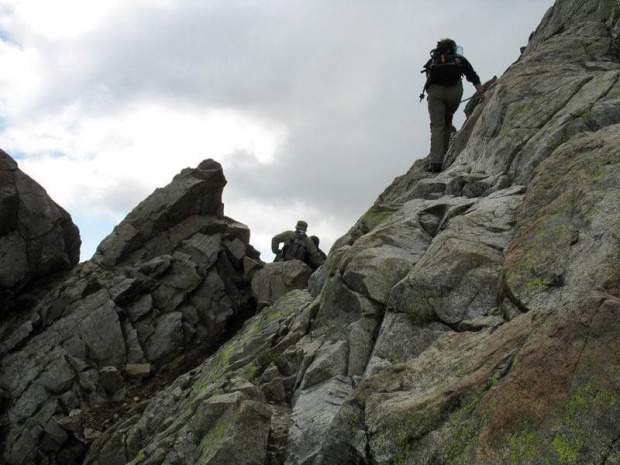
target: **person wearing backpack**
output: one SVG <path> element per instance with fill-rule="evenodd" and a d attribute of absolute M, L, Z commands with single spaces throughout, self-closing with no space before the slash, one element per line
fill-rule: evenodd
<path fill-rule="evenodd" d="M 309 237 L 311 238 L 311 239 L 317 249 L 317 250 L 319 254 L 323 260 L 326 260 L 327 256 L 319 247 L 320 241 L 319 237 L 314 235 Z"/>
<path fill-rule="evenodd" d="M 439 173 L 442 169 L 445 153 L 447 152 L 450 140 L 453 116 L 460 104 L 463 93 L 462 75 L 473 84 L 481 99 L 485 99 L 484 89 L 479 77 L 468 60 L 463 57 L 455 41 L 451 39 L 441 39 L 432 51 L 430 60 L 426 63 L 422 72 L 426 74 L 427 80 L 420 98 L 422 100 L 426 91 L 427 96 L 431 133 L 431 145 L 428 165 L 425 170 L 432 173 Z"/>
<path fill-rule="evenodd" d="M 307 234 L 308 225 L 306 221 L 299 220 L 294 231 L 285 231 L 277 235 L 272 238 L 272 251 L 276 256 L 274 262 L 287 261 L 295 259 L 304 261 L 313 271 L 325 262 L 311 239 Z M 284 244 L 281 250 L 280 244 Z"/>

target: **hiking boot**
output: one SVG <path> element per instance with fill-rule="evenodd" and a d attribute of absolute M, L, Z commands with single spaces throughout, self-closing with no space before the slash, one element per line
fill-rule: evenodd
<path fill-rule="evenodd" d="M 441 172 L 442 166 L 442 164 L 440 163 L 430 163 L 426 166 L 425 170 L 426 172 L 433 173 L 437 173 Z"/>

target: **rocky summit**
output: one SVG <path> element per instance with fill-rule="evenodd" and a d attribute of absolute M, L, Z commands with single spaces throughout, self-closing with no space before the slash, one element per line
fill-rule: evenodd
<path fill-rule="evenodd" d="M 616 0 L 560 0 L 549 10 L 517 60 L 501 78 L 488 84 L 488 100 L 468 107 L 468 119 L 451 143 L 446 171 L 433 176 L 423 171 L 423 159 L 389 185 L 357 223 L 333 245 L 325 264 L 312 274 L 300 263 L 264 265 L 251 245 L 249 228 L 224 216 L 221 195 L 225 182 L 221 167 L 211 159 L 184 171 L 142 203 L 104 240 L 93 260 L 74 267 L 30 297 L 28 305 L 0 317 L 1 462 L 11 465 L 84 463 L 90 465 L 275 464 L 511 464 L 620 464 L 620 6 Z M 19 300 L 21 291 L 3 283 L 3 294 Z M 11 241 L 17 223 L 0 237 Z M 15 163 L 5 156 L 5 165 L 14 171 Z"/>

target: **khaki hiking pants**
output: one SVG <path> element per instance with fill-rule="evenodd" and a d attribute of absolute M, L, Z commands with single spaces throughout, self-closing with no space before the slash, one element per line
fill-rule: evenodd
<path fill-rule="evenodd" d="M 432 84 L 428 89 L 428 107 L 430 118 L 431 140 L 430 159 L 429 163 L 435 163 L 442 164 L 444 156 L 448 149 L 450 140 L 453 116 L 460 104 L 463 93 L 463 86 L 461 80 L 456 85 L 448 87 Z"/>

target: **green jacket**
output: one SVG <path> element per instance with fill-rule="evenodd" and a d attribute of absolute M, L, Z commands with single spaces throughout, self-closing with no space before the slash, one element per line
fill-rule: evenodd
<path fill-rule="evenodd" d="M 285 261 L 282 252 L 284 251 L 280 247 L 281 242 L 286 246 L 291 238 L 295 235 L 295 231 L 288 230 L 276 235 L 272 239 L 272 245 L 271 243 L 272 252 L 277 255 L 275 261 Z M 324 263 L 324 259 L 319 252 L 310 237 L 306 235 L 306 244 L 307 256 L 305 261 L 311 268 L 315 269 Z"/>

